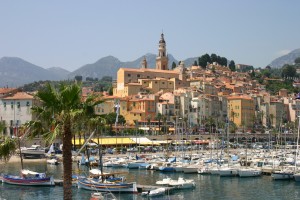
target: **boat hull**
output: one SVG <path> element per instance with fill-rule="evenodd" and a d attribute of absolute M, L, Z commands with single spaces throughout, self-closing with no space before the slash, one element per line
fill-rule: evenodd
<path fill-rule="evenodd" d="M 283 172 L 279 173 L 281 172 L 277 173 L 275 172 L 271 175 L 274 181 L 275 180 L 290 180 L 294 178 L 294 177 L 293 173 L 281 173 Z"/>
<path fill-rule="evenodd" d="M 237 176 L 238 175 L 238 171 L 235 169 L 220 169 L 219 171 L 219 175 L 220 177 L 224 177 Z"/>
<path fill-rule="evenodd" d="M 300 182 L 300 174 L 294 174 L 294 178 L 296 182 Z"/>
<path fill-rule="evenodd" d="M 261 170 L 239 170 L 238 175 L 241 177 L 256 177 L 261 176 L 262 172 Z"/>
<path fill-rule="evenodd" d="M 137 190 L 136 182 L 128 183 L 105 183 L 97 182 L 92 180 L 84 179 L 80 179 L 82 180 L 78 180 L 78 188 L 82 188 L 87 190 L 91 190 L 95 191 L 104 192 L 110 191 L 111 192 L 122 192 L 135 193 L 139 192 Z"/>
<path fill-rule="evenodd" d="M 18 176 L 4 175 L 2 178 L 2 182 L 4 183 L 16 185 L 29 186 L 53 186 L 55 185 L 53 177 L 39 178 L 23 178 Z"/>

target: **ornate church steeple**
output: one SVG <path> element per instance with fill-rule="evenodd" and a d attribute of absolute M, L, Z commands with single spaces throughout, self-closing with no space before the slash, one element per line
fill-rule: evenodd
<path fill-rule="evenodd" d="M 168 70 L 168 57 L 166 51 L 166 43 L 164 39 L 164 35 L 162 32 L 161 37 L 159 43 L 158 54 L 156 58 L 156 69 L 161 70 Z"/>
<path fill-rule="evenodd" d="M 141 68 L 143 69 L 147 69 L 147 62 L 146 57 L 145 55 L 141 63 Z"/>

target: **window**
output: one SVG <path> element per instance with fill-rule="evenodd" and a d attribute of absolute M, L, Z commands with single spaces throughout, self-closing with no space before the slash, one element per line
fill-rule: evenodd
<path fill-rule="evenodd" d="M 127 74 L 128 77 L 131 77 L 131 74 Z"/>
<path fill-rule="evenodd" d="M 11 102 L 11 108 L 13 109 L 14 102 Z"/>
<path fill-rule="evenodd" d="M 151 78 L 149 77 L 151 76 L 147 76 L 147 79 Z"/>
<path fill-rule="evenodd" d="M 138 79 L 140 76 L 140 74 L 137 74 Z"/>
<path fill-rule="evenodd" d="M 17 108 L 20 108 L 20 102 L 17 102 Z"/>
<path fill-rule="evenodd" d="M 6 108 L 6 102 L 4 102 L 4 108 Z"/>
<path fill-rule="evenodd" d="M 30 102 L 28 100 L 26 103 L 26 106 L 30 106 Z"/>

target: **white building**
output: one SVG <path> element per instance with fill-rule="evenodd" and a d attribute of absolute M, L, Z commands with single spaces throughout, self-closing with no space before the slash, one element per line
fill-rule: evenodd
<path fill-rule="evenodd" d="M 34 97 L 31 95 L 25 92 L 18 92 L 5 97 L 4 97 L 0 99 L 0 113 L 1 121 L 5 123 L 5 129 L 2 134 L 10 135 L 11 136 L 16 134 L 18 127 L 19 127 L 23 124 L 31 120 L 32 120 L 32 115 L 31 108 L 34 103 Z"/>

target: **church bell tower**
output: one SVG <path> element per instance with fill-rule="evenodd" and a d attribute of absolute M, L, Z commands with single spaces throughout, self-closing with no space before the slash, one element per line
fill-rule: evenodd
<path fill-rule="evenodd" d="M 159 43 L 158 54 L 156 58 L 156 69 L 159 70 L 168 70 L 168 57 L 166 51 L 166 43 L 164 39 L 164 35 L 162 32 L 161 37 Z"/>

